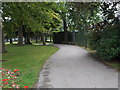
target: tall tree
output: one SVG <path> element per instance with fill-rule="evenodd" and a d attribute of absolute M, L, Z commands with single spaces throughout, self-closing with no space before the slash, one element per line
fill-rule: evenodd
<path fill-rule="evenodd" d="M 37 2 L 33 3 L 29 3 L 23 2 L 25 3 L 18 3 L 13 2 L 9 3 L 3 3 L 3 18 L 8 17 L 13 21 L 14 21 L 18 29 L 17 32 L 18 30 L 18 45 L 22 46 L 23 44 L 23 26 L 25 26 L 29 27 L 32 32 L 41 31 L 41 32 L 45 32 L 46 28 L 45 29 L 44 22 L 46 21 L 52 23 L 50 22 L 54 19 L 52 18 L 56 18 L 59 22 L 60 21 L 60 17 L 58 13 L 57 15 L 56 11 L 55 13 L 54 10 L 48 5 L 52 5 L 54 3 L 42 2 L 43 3 Z M 25 32 L 30 32 L 29 30 L 25 30 Z"/>
<path fill-rule="evenodd" d="M 99 16 L 97 16 L 97 14 L 99 11 L 98 6 L 99 8 L 99 3 L 94 3 L 78 2 L 79 3 L 74 2 L 74 3 L 69 2 L 67 3 L 68 11 L 68 21 L 69 29 L 76 30 L 80 31 L 79 32 L 78 34 L 79 34 L 77 38 L 77 41 L 79 38 L 79 40 L 78 44 L 83 46 L 87 47 L 87 41 L 88 43 L 87 38 L 87 34 L 89 33 L 88 31 L 90 30 L 87 30 L 87 27 L 89 27 L 94 23 L 99 22 Z"/>
<path fill-rule="evenodd" d="M 4 35 L 2 31 L 2 53 L 6 53 L 7 51 L 5 45 L 4 39 Z"/>

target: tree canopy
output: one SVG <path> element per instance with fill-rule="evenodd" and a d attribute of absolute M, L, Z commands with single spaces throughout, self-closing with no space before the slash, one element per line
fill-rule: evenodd
<path fill-rule="evenodd" d="M 90 48 L 97 51 L 97 54 L 104 59 L 110 60 L 112 59 L 119 58 L 120 54 L 120 39 L 119 41 L 120 36 L 120 32 L 119 28 L 120 24 L 119 9 L 120 2 L 33 2 L 19 2 L 21 3 L 13 2 L 6 2 L 2 4 L 2 11 L 3 31 L 4 35 L 10 38 L 18 36 L 18 45 L 22 46 L 23 44 L 23 37 L 25 38 L 26 42 L 26 43 L 30 43 L 30 35 L 31 31 L 36 37 L 40 35 L 41 33 L 43 43 L 45 46 L 45 35 L 52 32 L 52 31 L 57 30 L 61 31 L 62 28 L 64 31 L 64 35 L 65 39 L 64 43 L 68 43 L 68 31 L 73 31 L 78 30 L 78 32 L 76 35 L 76 44 Z"/>
<path fill-rule="evenodd" d="M 3 29 L 5 29 L 7 34 L 9 34 L 14 31 L 14 32 L 18 31 L 18 32 L 19 33 L 19 29 L 23 29 L 23 25 L 24 26 L 30 29 L 24 31 L 30 31 L 35 32 L 37 31 L 44 32 L 48 30 L 51 30 L 53 28 L 58 28 L 60 27 L 61 19 L 60 15 L 55 11 L 58 11 L 60 7 L 56 4 L 55 3 L 43 2 L 42 3 L 36 2 L 35 3 L 27 2 L 18 3 L 14 2 L 6 2 L 2 4 L 2 9 L 3 26 L 4 26 Z M 18 42 L 19 45 L 22 45 L 23 43 L 22 39 L 23 37 L 22 33 L 20 34 L 22 35 L 18 38 L 20 39 Z M 21 30 L 21 33 L 22 31 L 24 30 Z M 56 10 L 55 8 L 56 6 Z M 8 24 L 9 22 L 9 26 Z M 9 27 L 9 31 L 8 29 Z M 20 35 L 18 34 L 18 36 Z"/>

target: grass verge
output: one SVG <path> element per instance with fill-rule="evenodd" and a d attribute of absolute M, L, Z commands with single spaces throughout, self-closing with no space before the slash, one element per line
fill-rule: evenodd
<path fill-rule="evenodd" d="M 82 46 L 82 48 L 87 49 L 85 50 L 89 51 L 89 55 L 94 58 L 96 58 L 94 59 L 106 65 L 119 71 L 120 71 L 120 63 L 118 61 L 114 60 L 104 60 L 100 58 L 97 54 L 96 50 L 92 50 L 88 48 L 86 48 Z"/>
<path fill-rule="evenodd" d="M 88 49 L 87 49 L 90 53 L 91 56 L 102 63 L 106 65 L 119 71 L 120 69 L 120 63 L 116 60 L 104 60 L 102 59 L 98 56 L 96 51 L 94 50 L 95 51 Z"/>
<path fill-rule="evenodd" d="M 3 68 L 14 69 L 19 69 L 21 71 L 22 77 L 22 81 L 18 82 L 18 85 L 21 85 L 21 87 L 25 86 L 29 86 L 29 88 L 32 88 L 37 80 L 38 78 L 39 73 L 43 66 L 46 60 L 54 53 L 58 50 L 58 48 L 51 46 L 38 46 L 28 45 L 20 47 L 21 46 L 11 45 L 7 45 L 7 47 L 8 53 L 3 54 L 3 60 L 8 60 L 5 62 L 3 62 L 2 66 Z"/>

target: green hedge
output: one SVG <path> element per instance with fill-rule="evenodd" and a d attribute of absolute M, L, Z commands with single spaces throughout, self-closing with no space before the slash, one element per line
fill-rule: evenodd
<path fill-rule="evenodd" d="M 96 49 L 98 53 L 99 56 L 104 59 L 108 60 L 115 59 L 119 59 L 120 51 L 120 28 L 116 25 L 112 26 L 109 26 L 105 28 L 106 29 L 101 32 L 101 37 L 98 41 L 96 45 L 97 46 Z"/>
<path fill-rule="evenodd" d="M 117 59 L 115 60 L 120 59 L 120 26 L 118 22 L 117 24 L 113 23 L 115 24 L 105 25 L 107 26 L 102 29 L 93 28 L 93 29 L 84 31 L 84 32 L 79 31 L 79 33 L 77 33 L 76 38 L 76 43 L 81 46 L 84 46 L 97 51 L 97 55 L 103 59 L 106 60 Z"/>

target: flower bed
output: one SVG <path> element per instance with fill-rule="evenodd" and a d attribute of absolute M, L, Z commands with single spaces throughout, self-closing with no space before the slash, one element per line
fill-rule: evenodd
<path fill-rule="evenodd" d="M 4 68 L 0 68 L 0 73 L 2 77 L 2 79 L 0 83 L 0 85 L 1 83 L 0 88 L 28 88 L 28 86 L 21 87 L 21 86 L 16 83 L 22 80 L 21 73 L 19 70 L 20 69 L 9 70 Z"/>

